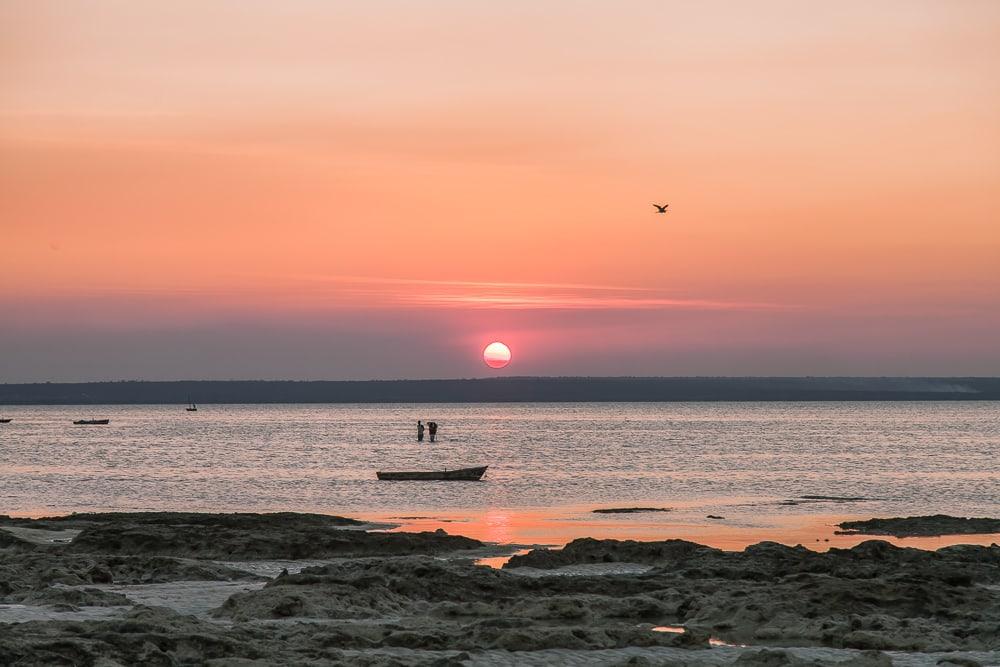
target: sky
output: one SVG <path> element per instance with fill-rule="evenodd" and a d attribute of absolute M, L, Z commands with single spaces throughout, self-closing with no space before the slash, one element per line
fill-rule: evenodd
<path fill-rule="evenodd" d="M 124 379 L 367 379 L 552 375 L 999 375 L 1000 360 L 1000 3 L 990 0 L 861 2 L 482 1 L 170 0 L 0 0 L 0 382 Z M 512 348 L 512 363 L 499 371 L 484 365 L 481 350 L 495 339 Z M 670 213 L 657 214 L 651 203 L 670 203 Z"/>

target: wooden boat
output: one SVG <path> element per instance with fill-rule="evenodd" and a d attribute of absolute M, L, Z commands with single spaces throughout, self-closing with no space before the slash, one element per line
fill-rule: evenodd
<path fill-rule="evenodd" d="M 0 423 L 4 424 L 9 423 L 12 421 L 12 418 L 0 418 Z"/>
<path fill-rule="evenodd" d="M 198 410 L 197 406 L 193 403 L 191 403 L 188 407 L 184 408 L 189 412 L 194 412 Z"/>
<path fill-rule="evenodd" d="M 424 481 L 428 480 L 441 481 L 479 481 L 485 473 L 488 466 L 442 471 L 406 471 L 392 472 L 376 471 L 378 480 L 395 481 Z"/>
<path fill-rule="evenodd" d="M 79 425 L 105 425 L 109 424 L 110 419 L 92 419 L 90 420 L 75 420 L 72 424 Z"/>

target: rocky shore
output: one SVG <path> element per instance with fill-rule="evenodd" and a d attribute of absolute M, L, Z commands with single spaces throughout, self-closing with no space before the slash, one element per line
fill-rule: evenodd
<path fill-rule="evenodd" d="M 933 552 L 895 546 L 876 540 L 823 553 L 765 542 L 734 553 L 679 540 L 648 542 L 581 539 L 560 550 L 539 549 L 514 557 L 500 570 L 475 564 L 477 558 L 498 553 L 497 547 L 443 532 L 405 533 L 376 531 L 356 520 L 321 515 L 144 513 L 140 514 L 83 514 L 35 520 L 0 518 L 0 664 L 5 665 L 442 665 L 598 664 L 613 665 L 1000 665 L 1000 546 L 951 546 Z"/>
<path fill-rule="evenodd" d="M 1000 533 L 1000 519 L 954 517 L 940 514 L 936 515 L 895 518 L 878 518 L 862 521 L 851 521 L 839 523 L 839 527 L 844 529 L 837 534 L 883 535 L 903 537 L 985 534 Z"/>

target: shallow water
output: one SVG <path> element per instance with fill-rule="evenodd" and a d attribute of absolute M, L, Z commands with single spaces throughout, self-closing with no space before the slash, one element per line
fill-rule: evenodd
<path fill-rule="evenodd" d="M 181 406 L 21 406 L 0 408 L 0 415 L 14 420 L 0 427 L 0 513 L 34 516 L 88 510 L 313 511 L 375 518 L 430 517 L 400 521 L 462 532 L 461 524 L 480 516 L 560 516 L 567 534 L 587 534 L 573 524 L 604 525 L 614 536 L 661 535 L 661 528 L 692 523 L 753 529 L 830 516 L 890 516 L 935 512 L 982 517 L 1000 513 L 1000 404 L 993 402 L 773 403 L 338 405 L 202 405 L 197 413 L 186 413 Z M 378 482 L 374 470 L 451 468 L 490 464 L 485 482 Z M 674 507 L 672 513 L 592 516 L 590 508 L 634 505 Z M 497 522 L 494 538 L 545 540 L 545 528 L 523 531 L 509 519 Z M 417 418 L 442 424 L 436 444 L 414 442 Z M 826 500 L 781 504 L 805 495 L 856 496 L 867 500 L 841 503 Z M 74 418 L 111 418 L 109 426 L 73 426 Z M 724 522 L 705 521 L 707 513 L 726 517 Z"/>

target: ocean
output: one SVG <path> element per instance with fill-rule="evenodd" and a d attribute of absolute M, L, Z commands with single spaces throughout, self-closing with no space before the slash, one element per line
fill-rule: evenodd
<path fill-rule="evenodd" d="M 727 526 L 747 529 L 785 527 L 831 516 L 900 516 L 934 513 L 974 516 L 1000 515 L 1000 402 L 798 402 L 794 403 L 597 403 L 289 405 L 201 405 L 198 412 L 186 413 L 183 406 L 21 406 L 0 408 L 0 416 L 14 419 L 0 428 L 0 514 L 36 516 L 98 510 L 297 511 L 322 512 L 444 528 L 485 538 L 556 542 L 597 531 L 609 536 L 646 538 L 696 534 L 694 527 L 715 526 L 706 516 L 723 516 Z M 379 482 L 375 470 L 445 469 L 489 464 L 484 482 Z M 591 509 L 634 506 L 672 508 L 672 513 L 596 516 Z M 438 442 L 416 443 L 416 420 L 439 422 Z M 73 419 L 110 418 L 108 426 L 76 426 Z"/>

